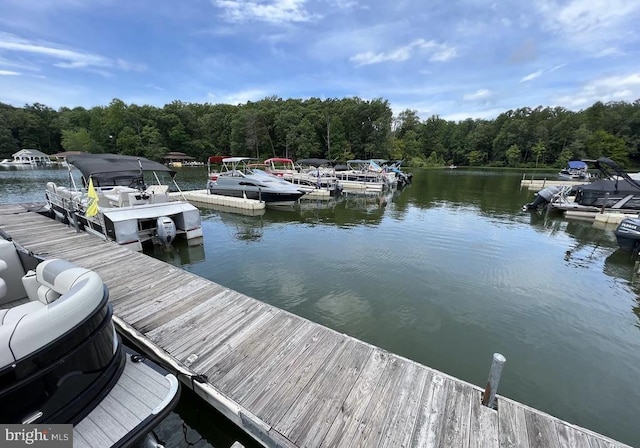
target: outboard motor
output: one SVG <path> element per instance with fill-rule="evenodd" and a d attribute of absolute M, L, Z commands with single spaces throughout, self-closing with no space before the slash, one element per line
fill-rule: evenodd
<path fill-rule="evenodd" d="M 156 236 L 160 243 L 165 247 L 169 247 L 175 238 L 176 234 L 176 226 L 173 220 L 169 217 L 165 216 L 157 217 L 156 226 Z"/>
<path fill-rule="evenodd" d="M 546 206 L 553 198 L 553 196 L 557 194 L 561 191 L 561 187 L 557 186 L 549 186 L 539 191 L 536 195 L 534 200 L 530 203 L 523 206 L 523 211 L 530 210 L 535 210 L 542 205 Z"/>
<path fill-rule="evenodd" d="M 640 248 L 640 218 L 624 218 L 618 226 L 615 231 L 616 238 L 620 249 L 633 252 L 636 251 Z"/>

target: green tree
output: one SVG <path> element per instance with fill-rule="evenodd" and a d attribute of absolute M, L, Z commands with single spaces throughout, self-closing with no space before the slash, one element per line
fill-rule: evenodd
<path fill-rule="evenodd" d="M 487 154 L 483 152 L 475 150 L 476 151 L 471 151 L 468 155 L 469 165 L 474 166 L 478 166 L 483 164 L 486 160 Z"/>
<path fill-rule="evenodd" d="M 94 153 L 101 152 L 101 148 L 99 146 L 91 137 L 86 128 L 82 128 L 75 130 L 62 130 L 62 147 L 67 151 L 80 151 Z"/>
<path fill-rule="evenodd" d="M 532 148 L 532 152 L 535 157 L 535 163 L 536 169 L 538 166 L 538 162 L 545 163 L 545 158 L 546 148 L 545 144 L 541 141 L 538 141 Z"/>
<path fill-rule="evenodd" d="M 587 142 L 587 148 L 589 153 L 607 157 L 618 163 L 622 167 L 629 165 L 629 155 L 624 139 L 616 137 L 603 130 L 596 130 Z"/>
<path fill-rule="evenodd" d="M 507 149 L 506 154 L 508 165 L 514 167 L 518 166 L 521 160 L 521 152 L 519 147 L 515 144 L 513 144 Z"/>

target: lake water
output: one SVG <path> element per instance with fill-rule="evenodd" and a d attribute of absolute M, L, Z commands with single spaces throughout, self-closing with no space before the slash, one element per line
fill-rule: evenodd
<path fill-rule="evenodd" d="M 522 173 L 504 171 L 458 170 L 414 170 L 414 184 L 383 197 L 348 196 L 335 201 L 306 201 L 290 209 L 269 209 L 258 217 L 202 208 L 204 244 L 191 249 L 182 244 L 170 251 L 150 250 L 149 254 L 255 298 L 481 386 L 486 382 L 492 354 L 500 351 L 507 359 L 498 393 L 631 445 L 640 445 L 640 387 L 640 309 L 637 280 L 631 255 L 618 250 L 612 229 L 593 228 L 592 224 L 521 212 L 522 204 L 531 200 L 533 193 L 518 188 Z M 1 202 L 44 201 L 43 184 L 51 178 L 63 183 L 68 176 L 65 170 L 0 170 Z M 207 173 L 201 168 L 180 168 L 177 179 L 183 189 L 203 189 Z M 180 409 L 177 413 L 215 445 L 214 436 Z"/>

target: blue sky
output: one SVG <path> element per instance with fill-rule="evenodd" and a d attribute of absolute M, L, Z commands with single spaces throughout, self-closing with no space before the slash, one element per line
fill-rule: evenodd
<path fill-rule="evenodd" d="M 256 0 L 250 1 L 228 0 L 0 0 L 0 102 L 16 105 L 38 102 L 54 107 L 107 105 L 113 97 L 131 103 L 160 106 L 173 101 L 241 104 L 274 95 L 283 98 L 339 98 L 357 96 L 364 99 L 386 98 L 396 114 L 405 109 L 417 110 L 423 119 L 435 114 L 447 119 L 493 118 L 503 111 L 520 107 L 561 106 L 578 111 L 598 101 L 633 101 L 640 98 L 640 0 L 499 0 L 493 1 L 471 0 Z"/>

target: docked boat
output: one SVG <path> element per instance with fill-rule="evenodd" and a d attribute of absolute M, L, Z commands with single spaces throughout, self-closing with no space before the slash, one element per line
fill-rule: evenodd
<path fill-rule="evenodd" d="M 401 188 L 411 183 L 412 179 L 412 173 L 407 173 L 401 170 L 402 160 L 381 160 L 379 163 L 385 173 L 393 173 L 393 177 L 389 180 L 393 184 L 395 181 L 395 186 Z"/>
<path fill-rule="evenodd" d="M 345 166 L 335 166 L 335 174 L 338 181 L 343 187 L 346 190 L 366 192 L 380 192 L 393 184 L 392 173 L 385 173 L 383 169 L 373 160 L 348 160 Z"/>
<path fill-rule="evenodd" d="M 311 197 L 317 197 L 316 193 L 324 193 L 330 197 L 339 195 L 343 188 L 336 179 L 334 171 L 329 167 L 330 161 L 326 159 L 303 159 L 294 163 L 292 159 L 286 158 L 271 158 L 264 161 L 265 171 L 268 173 L 282 178 L 293 184 Z"/>
<path fill-rule="evenodd" d="M 567 166 L 558 173 L 558 178 L 564 180 L 583 180 L 587 181 L 590 177 L 590 173 L 588 171 L 588 166 L 586 162 L 581 160 L 574 161 L 568 161 Z"/>
<path fill-rule="evenodd" d="M 101 236 L 137 251 L 141 251 L 143 243 L 151 243 L 168 246 L 178 237 L 184 237 L 191 246 L 202 243 L 202 229 L 199 209 L 185 200 L 171 201 L 168 195 L 169 186 L 161 183 L 159 175 L 166 174 L 177 187 L 174 180 L 175 172 L 165 165 L 139 157 L 111 154 L 81 154 L 67 156 L 68 165 L 78 168 L 82 175 L 83 188 L 78 188 L 70 172 L 70 189 L 50 182 L 46 186 L 47 203 L 55 217 L 64 222 L 74 224 L 88 232 Z M 146 186 L 145 173 L 154 178 L 156 184 Z"/>
<path fill-rule="evenodd" d="M 541 205 L 562 211 L 570 210 L 599 211 L 607 209 L 623 211 L 631 211 L 640 210 L 640 182 L 632 178 L 612 160 L 603 157 L 594 162 L 599 171 L 599 179 L 584 184 L 569 186 L 560 186 L 556 192 L 543 200 L 536 201 L 536 206 Z M 549 188 L 538 191 L 537 199 L 544 192 Z"/>
<path fill-rule="evenodd" d="M 292 205 L 306 193 L 296 186 L 276 176 L 271 175 L 263 170 L 249 165 L 253 159 L 245 157 L 229 157 L 221 159 L 222 167 L 220 172 L 209 169 L 209 179 L 206 187 L 210 194 L 257 200 L 263 201 L 268 205 Z"/>
<path fill-rule="evenodd" d="M 0 422 L 7 424 L 72 424 L 74 447 L 106 446 L 130 446 L 141 442 L 153 442 L 153 437 L 149 433 L 177 404 L 180 388 L 176 377 L 149 363 L 142 363 L 140 358 L 124 347 L 114 327 L 108 289 L 97 273 L 60 259 L 43 259 L 19 246 L 3 233 L 0 237 L 0 400 Z"/>

